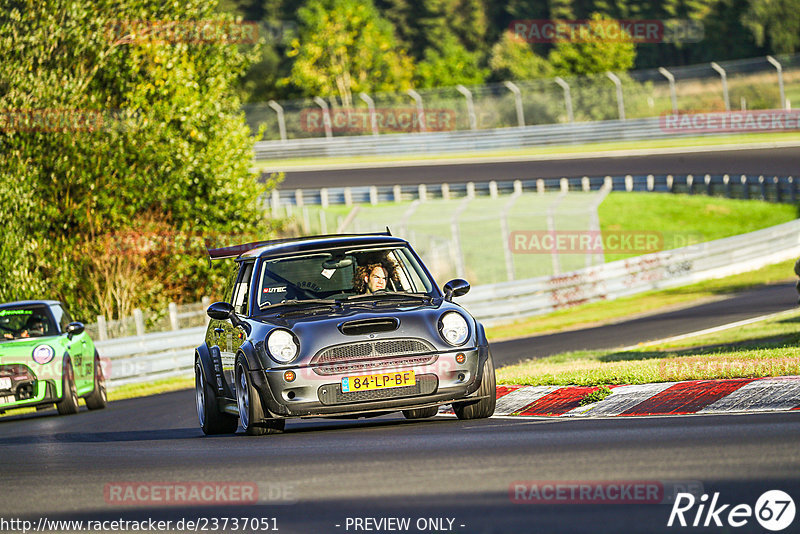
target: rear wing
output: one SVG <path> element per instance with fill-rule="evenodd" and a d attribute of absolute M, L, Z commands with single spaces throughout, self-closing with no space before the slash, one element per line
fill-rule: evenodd
<path fill-rule="evenodd" d="M 210 261 L 224 259 L 237 258 L 243 254 L 257 248 L 269 245 L 280 244 L 290 242 L 295 242 L 319 238 L 325 238 L 355 236 L 368 236 L 372 235 L 383 236 L 392 236 L 388 226 L 385 231 L 381 232 L 354 234 L 336 234 L 318 235 L 262 241 L 211 249 L 207 248 Z"/>

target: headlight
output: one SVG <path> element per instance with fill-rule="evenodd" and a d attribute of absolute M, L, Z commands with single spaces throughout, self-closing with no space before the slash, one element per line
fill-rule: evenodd
<path fill-rule="evenodd" d="M 452 311 L 444 314 L 439 321 L 439 328 L 440 334 L 445 341 L 451 345 L 455 346 L 462 345 L 467 339 L 469 332 L 467 322 L 461 314 Z"/>
<path fill-rule="evenodd" d="M 298 351 L 298 346 L 292 333 L 286 330 L 280 329 L 275 329 L 267 337 L 266 341 L 268 350 L 271 357 L 276 361 L 280 363 L 287 363 L 294 359 Z"/>
<path fill-rule="evenodd" d="M 40 345 L 35 347 L 32 354 L 32 357 L 35 362 L 39 364 L 46 364 L 53 360 L 55 354 L 53 349 L 48 345 Z"/>

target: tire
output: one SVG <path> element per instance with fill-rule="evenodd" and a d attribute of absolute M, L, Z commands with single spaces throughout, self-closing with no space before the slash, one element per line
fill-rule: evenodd
<path fill-rule="evenodd" d="M 239 421 L 246 434 L 255 436 L 282 432 L 285 426 L 285 419 L 272 419 L 266 418 L 258 393 L 253 385 L 247 370 L 247 365 L 243 356 L 239 355 L 237 359 L 235 376 L 237 405 L 239 409 Z"/>
<path fill-rule="evenodd" d="M 57 412 L 61 415 L 68 415 L 77 414 L 79 410 L 79 400 L 76 389 L 72 364 L 68 356 L 64 360 L 62 376 L 62 399 L 56 403 Z"/>
<path fill-rule="evenodd" d="M 438 412 L 439 406 L 433 406 L 431 407 L 405 410 L 401 411 L 406 419 L 418 419 L 429 418 L 435 416 Z"/>
<path fill-rule="evenodd" d="M 231 434 L 235 433 L 238 427 L 238 418 L 229 414 L 224 413 L 220 413 L 216 406 L 216 396 L 212 387 L 207 382 L 204 377 L 201 364 L 198 359 L 195 366 L 195 387 L 197 411 L 201 429 L 206 435 L 227 434 Z"/>
<path fill-rule="evenodd" d="M 484 365 L 482 381 L 478 391 L 478 395 L 486 397 L 476 402 L 465 404 L 454 404 L 453 407 L 455 413 L 458 418 L 464 420 L 487 418 L 491 416 L 494 412 L 496 403 L 496 383 L 495 372 L 491 352 L 489 352 L 488 357 Z"/>
<path fill-rule="evenodd" d="M 100 357 L 95 349 L 94 366 L 95 364 L 94 379 L 94 388 L 91 394 L 85 398 L 85 403 L 89 410 L 104 409 L 107 405 L 107 394 L 104 374 L 102 369 Z"/>

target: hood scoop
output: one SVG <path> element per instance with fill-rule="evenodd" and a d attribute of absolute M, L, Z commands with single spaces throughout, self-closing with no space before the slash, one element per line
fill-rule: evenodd
<path fill-rule="evenodd" d="M 373 318 L 356 320 L 345 322 L 339 325 L 339 330 L 345 335 L 361 335 L 373 333 L 389 332 L 396 330 L 399 326 L 399 320 L 395 318 L 387 317 L 383 318 Z"/>

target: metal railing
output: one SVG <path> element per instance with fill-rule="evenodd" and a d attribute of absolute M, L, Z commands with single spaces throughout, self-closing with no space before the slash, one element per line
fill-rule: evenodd
<path fill-rule="evenodd" d="M 672 68 L 663 68 L 583 77 L 517 81 L 469 87 L 462 86 L 387 94 L 362 95 L 349 107 L 343 107 L 334 97 L 326 100 L 319 98 L 245 105 L 244 112 L 253 132 L 265 126 L 264 139 L 256 143 L 256 159 L 277 159 L 290 157 L 379 155 L 403 153 L 441 153 L 458 151 L 518 148 L 551 143 L 577 143 L 613 139 L 635 140 L 690 135 L 663 126 L 658 117 L 699 112 L 729 112 L 735 110 L 790 110 L 792 100 L 800 100 L 800 55 L 786 55 Z M 705 135 L 713 132 L 690 132 L 694 135 Z"/>
<path fill-rule="evenodd" d="M 684 174 L 662 174 L 534 178 L 514 180 L 493 180 L 482 182 L 442 183 L 407 185 L 363 186 L 300 189 L 274 189 L 269 198 L 269 204 L 274 216 L 297 216 L 296 210 L 311 206 L 327 207 L 338 204 L 349 206 L 364 204 L 376 205 L 386 203 L 438 199 L 449 200 L 467 197 L 509 195 L 516 193 L 577 192 L 598 191 L 608 183 L 612 191 L 637 192 L 666 192 L 671 193 L 716 195 L 728 198 L 753 199 L 778 202 L 795 202 L 800 194 L 799 181 L 792 176 L 730 174 Z"/>
<path fill-rule="evenodd" d="M 800 219 L 746 234 L 608 263 L 559 275 L 477 287 L 458 301 L 487 325 L 545 313 L 587 302 L 611 300 L 652 290 L 668 288 L 749 271 L 800 256 Z"/>

